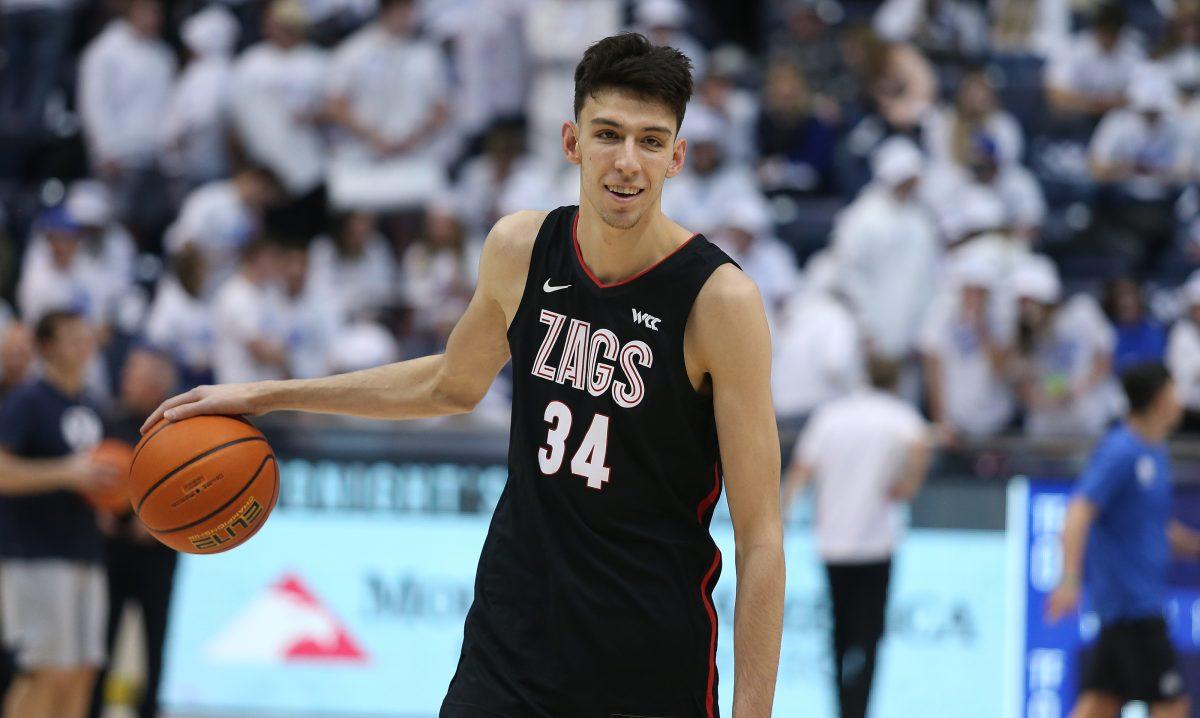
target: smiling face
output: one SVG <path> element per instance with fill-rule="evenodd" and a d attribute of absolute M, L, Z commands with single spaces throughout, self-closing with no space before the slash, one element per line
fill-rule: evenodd
<path fill-rule="evenodd" d="M 587 98 L 579 113 L 578 123 L 565 122 L 562 131 L 564 151 L 569 161 L 581 167 L 580 201 L 593 209 L 608 226 L 619 229 L 628 229 L 657 214 L 663 185 L 666 178 L 675 176 L 683 167 L 687 142 L 676 135 L 677 117 L 664 103 L 646 100 L 623 90 L 602 90 Z"/>

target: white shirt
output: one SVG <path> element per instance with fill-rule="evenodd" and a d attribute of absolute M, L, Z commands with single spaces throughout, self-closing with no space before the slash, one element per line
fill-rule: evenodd
<path fill-rule="evenodd" d="M 888 189 L 870 186 L 836 219 L 832 243 L 840 285 L 850 298 L 862 324 L 865 336 L 886 356 L 901 358 L 910 352 L 936 283 L 936 272 L 940 249 L 940 239 L 932 220 L 922 205 L 914 201 L 900 203 Z"/>
<path fill-rule="evenodd" d="M 427 329 L 451 326 L 464 312 L 476 282 L 480 247 L 469 244 L 461 254 L 447 249 L 432 248 L 423 243 L 414 243 L 406 250 L 401 264 L 405 278 L 405 288 L 408 302 L 414 311 L 414 322 Z"/>
<path fill-rule="evenodd" d="M 86 48 L 80 60 L 78 88 L 78 105 L 88 146 L 98 162 L 113 160 L 134 166 L 143 166 L 153 161 L 157 152 L 161 125 L 172 90 L 175 62 L 169 49 L 161 40 L 143 38 L 123 19 L 112 20 Z"/>
<path fill-rule="evenodd" d="M 1084 382 L 1092 371 L 1097 355 L 1112 355 L 1116 342 L 1116 333 L 1092 297 L 1081 294 L 1073 297 L 1061 306 L 1054 316 L 1046 337 L 1035 347 L 1032 359 L 1035 381 L 1039 383 L 1044 393 L 1059 393 L 1070 390 Z M 1041 438 L 1055 436 L 1096 436 L 1119 410 L 1120 397 L 1113 378 L 1096 386 L 1078 399 L 1059 407 L 1030 409 L 1026 418 L 1026 433 Z"/>
<path fill-rule="evenodd" d="M 251 158 L 273 170 L 291 196 L 303 195 L 322 182 L 326 162 L 326 153 L 320 129 L 306 118 L 323 108 L 325 100 L 326 77 L 328 62 L 326 53 L 310 45 L 300 45 L 287 50 L 264 41 L 246 50 L 234 64 L 231 88 L 231 106 L 234 125 Z"/>
<path fill-rule="evenodd" d="M 1039 229 L 1046 218 L 1047 205 L 1041 186 L 1032 173 L 1023 166 L 1013 163 L 1001 165 L 991 183 L 976 182 L 966 169 L 956 164 L 942 163 L 930 169 L 921 185 L 921 195 L 937 215 L 938 223 L 948 241 L 957 241 L 970 230 L 968 218 L 963 211 L 972 195 L 985 194 L 997 201 L 1004 207 L 1006 226 L 1018 229 Z M 985 229 L 1001 229 L 994 227 Z"/>
<path fill-rule="evenodd" d="M 995 369 L 982 343 L 982 338 L 977 330 L 963 319 L 958 290 L 953 290 L 934 302 L 930 309 L 918 340 L 918 349 L 924 354 L 938 359 L 941 376 L 940 385 L 947 423 L 971 437 L 984 438 L 998 434 L 1011 418 L 1015 409 L 1015 392 L 1002 371 Z M 1011 345 L 1011 333 L 989 321 L 990 340 L 999 347 Z"/>
<path fill-rule="evenodd" d="M 515 179 L 531 171 L 532 161 L 526 156 L 516 159 L 505 177 L 499 177 L 496 163 L 485 154 L 470 160 L 463 168 L 454 189 L 454 195 L 461 203 L 460 208 L 465 214 L 465 221 L 472 235 L 484 236 L 503 214 L 501 210 L 501 199 Z M 529 209 L 532 205 L 518 205 Z M 565 204 L 573 204 L 573 199 Z"/>
<path fill-rule="evenodd" d="M 1045 81 L 1048 87 L 1070 91 L 1099 99 L 1124 96 L 1134 72 L 1144 57 L 1144 51 L 1130 31 L 1124 31 L 1112 53 L 1104 53 L 1091 32 L 1078 33 L 1051 53 L 1045 71 Z"/>
<path fill-rule="evenodd" d="M 925 437 L 925 423 L 913 408 L 893 395 L 871 389 L 864 389 L 824 405 L 813 415 L 796 446 L 793 459 L 812 469 L 815 493 L 815 529 L 819 554 L 825 562 L 863 562 L 887 559 L 892 555 L 904 531 L 901 504 L 888 497 L 891 487 L 901 478 L 912 447 Z"/>
<path fill-rule="evenodd" d="M 1176 114 L 1164 116 L 1151 125 L 1141 113 L 1122 108 L 1113 110 L 1106 114 L 1093 135 L 1089 148 L 1090 159 L 1098 164 L 1130 166 L 1136 168 L 1134 176 L 1122 183 L 1122 187 L 1132 195 L 1141 199 L 1151 200 L 1164 198 L 1176 182 L 1163 180 L 1162 176 L 1177 177 L 1182 174 L 1191 158 L 1187 131 Z"/>
<path fill-rule="evenodd" d="M 991 42 L 993 49 L 1002 52 L 1012 52 L 1032 54 L 1042 57 L 1049 55 L 1070 38 L 1071 14 L 1068 0 L 989 0 L 989 22 L 993 35 Z M 1028 19 L 1028 27 L 1024 35 L 1005 32 L 1004 22 L 1007 17 L 1014 17 L 1017 23 L 1032 3 L 1034 16 Z M 1007 5 L 1014 5 L 1010 16 Z"/>
<path fill-rule="evenodd" d="M 862 382 L 863 360 L 860 336 L 853 314 L 840 302 L 826 292 L 814 288 L 801 291 L 781 313 L 773 336 L 772 393 L 776 412 L 782 416 L 797 416 L 809 413 L 818 406 L 843 395 Z"/>
<path fill-rule="evenodd" d="M 949 106 L 927 113 L 922 121 L 922 143 L 932 164 L 957 161 L 954 156 L 952 142 L 955 123 L 955 109 Z M 996 144 L 998 155 L 1002 163 L 1016 162 L 1020 161 L 1024 148 L 1024 135 L 1019 123 L 1011 114 L 1003 110 L 999 110 L 992 113 L 984 123 L 982 129 Z"/>
<path fill-rule="evenodd" d="M 1183 405 L 1193 411 L 1200 411 L 1200 326 L 1186 318 L 1178 321 L 1173 327 L 1169 335 L 1166 356 L 1166 363 L 1176 384 Z"/>
<path fill-rule="evenodd" d="M 433 43 L 416 37 L 404 38 L 395 36 L 376 24 L 367 26 L 344 41 L 333 54 L 329 74 L 328 92 L 347 98 L 356 120 L 388 139 L 400 141 L 415 133 L 427 120 L 436 105 L 447 100 L 448 90 L 447 68 L 439 50 Z M 360 161 L 371 161 L 377 159 L 373 149 L 347 132 L 339 133 L 334 150 L 336 154 Z M 410 154 L 425 154 L 433 142 L 427 142 Z"/>
<path fill-rule="evenodd" d="M 213 367 L 215 347 L 214 309 L 206 302 L 187 293 L 175 277 L 168 275 L 159 281 L 157 289 L 144 329 L 147 341 L 171 353 L 178 363 L 197 373 L 210 371 Z"/>
<path fill-rule="evenodd" d="M 707 234 L 714 233 L 724 222 L 730 208 L 741 202 L 763 201 L 757 178 L 747 167 L 726 162 L 706 176 L 686 169 L 678 175 L 667 180 L 663 187 L 661 205 L 663 213 L 689 230 Z"/>
<path fill-rule="evenodd" d="M 186 66 L 172 94 L 162 121 L 161 155 L 165 169 L 173 175 L 201 181 L 224 176 L 228 171 L 227 135 L 229 120 L 229 86 L 232 74 L 232 65 L 229 58 L 222 56 L 207 56 L 198 58 Z"/>
<path fill-rule="evenodd" d="M 88 254 L 84 246 L 78 248 L 70 265 L 62 269 L 54 263 L 47 240 L 39 236 L 33 239 L 23 259 L 16 292 L 16 300 L 23 320 L 32 326 L 49 311 L 70 310 L 81 313 L 94 325 L 106 324 L 111 318 L 116 298 L 128 285 L 128 281 L 122 282 L 118 278 L 108 276 L 101 261 Z"/>
<path fill-rule="evenodd" d="M 192 191 L 186 198 L 176 221 L 166 230 L 166 243 L 168 250 L 174 252 L 189 244 L 197 245 L 208 263 L 209 277 L 207 281 L 206 294 L 229 278 L 236 269 L 240 250 L 258 229 L 258 217 L 242 200 L 232 180 L 222 180 L 208 183 Z"/>
<path fill-rule="evenodd" d="M 328 375 L 332 370 L 336 338 L 343 325 L 338 299 L 323 288 L 307 285 L 297 297 L 282 296 L 282 318 L 289 375 L 295 378 L 313 378 Z"/>
<path fill-rule="evenodd" d="M 528 162 L 523 162 L 501 189 L 497 202 L 502 216 L 521 210 L 551 210 L 561 206 L 579 204 L 579 168 L 560 160 L 552 162 L 540 161 L 531 157 Z"/>
<path fill-rule="evenodd" d="M 399 269 L 385 239 L 376 233 L 368 241 L 361 255 L 357 257 L 342 256 L 331 238 L 323 236 L 316 239 L 310 249 L 309 261 L 310 283 L 326 296 L 336 297 L 341 310 L 348 316 L 358 316 L 370 313 L 393 302 L 398 297 Z"/>
<path fill-rule="evenodd" d="M 283 344 L 287 337 L 283 298 L 275 286 L 255 286 L 239 272 L 226 281 L 218 291 L 213 304 L 213 322 L 216 340 L 213 366 L 217 383 L 227 383 L 286 378 L 284 371 L 278 367 L 261 363 L 252 355 L 247 346 L 250 341 L 260 339 Z"/>
<path fill-rule="evenodd" d="M 522 30 L 528 0 L 477 0 L 453 10 L 447 20 L 448 32 L 453 38 L 454 65 L 457 71 L 455 94 L 455 116 L 462 134 L 469 136 L 484 130 L 497 117 L 518 115 L 525 105 L 526 89 L 529 74 Z"/>

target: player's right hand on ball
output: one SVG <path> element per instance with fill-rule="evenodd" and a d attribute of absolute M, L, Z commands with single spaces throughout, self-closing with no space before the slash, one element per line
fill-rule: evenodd
<path fill-rule="evenodd" d="M 189 391 L 166 400 L 147 418 L 141 428 L 143 434 L 163 418 L 169 421 L 178 421 L 198 415 L 254 415 L 263 411 L 256 401 L 259 394 L 260 382 L 249 383 L 199 386 Z"/>

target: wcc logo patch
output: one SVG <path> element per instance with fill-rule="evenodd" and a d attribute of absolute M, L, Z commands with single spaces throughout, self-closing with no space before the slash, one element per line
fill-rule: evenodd
<path fill-rule="evenodd" d="M 1157 472 L 1157 466 L 1153 457 L 1144 455 L 1139 458 L 1136 464 L 1135 469 L 1136 477 L 1140 485 L 1144 488 L 1149 488 L 1153 485 Z"/>
<path fill-rule="evenodd" d="M 634 308 L 632 310 L 634 322 L 654 331 L 658 331 L 661 319 L 653 316 Z"/>

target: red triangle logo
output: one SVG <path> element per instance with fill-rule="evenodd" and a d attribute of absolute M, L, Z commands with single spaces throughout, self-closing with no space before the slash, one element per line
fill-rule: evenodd
<path fill-rule="evenodd" d="M 287 574 L 271 587 L 271 591 L 322 616 L 333 629 L 332 636 L 327 635 L 319 638 L 297 636 L 292 643 L 284 648 L 283 657 L 285 661 L 319 661 L 330 660 L 360 663 L 366 662 L 367 655 L 350 634 L 342 622 L 328 610 L 296 575 Z"/>

